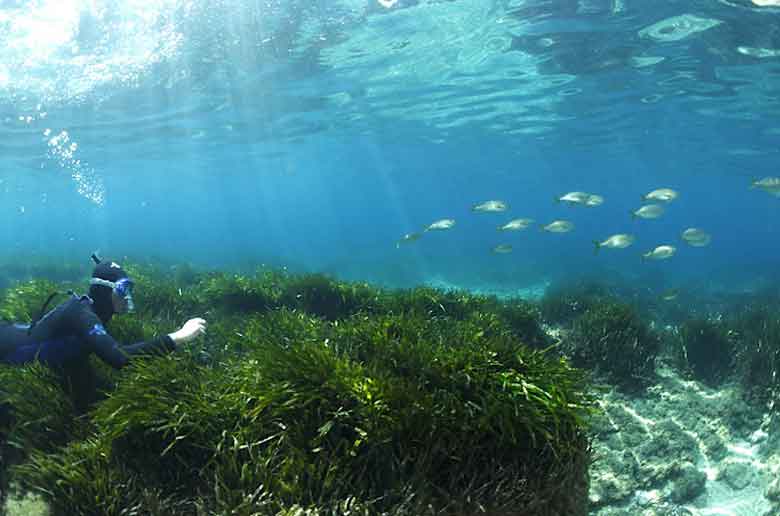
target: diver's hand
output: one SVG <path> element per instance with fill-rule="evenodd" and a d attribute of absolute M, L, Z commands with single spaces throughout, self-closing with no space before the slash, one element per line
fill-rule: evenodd
<path fill-rule="evenodd" d="M 192 340 L 201 335 L 205 334 L 207 324 L 205 320 L 201 318 L 194 318 L 187 321 L 182 327 L 182 328 L 173 333 L 169 334 L 169 337 L 178 345 Z"/>

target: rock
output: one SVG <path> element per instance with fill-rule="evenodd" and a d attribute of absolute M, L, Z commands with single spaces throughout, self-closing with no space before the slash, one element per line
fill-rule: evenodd
<path fill-rule="evenodd" d="M 741 461 L 727 460 L 718 473 L 717 479 L 723 481 L 734 490 L 741 490 L 751 484 L 755 477 L 755 472 L 753 466 L 747 462 Z"/>
<path fill-rule="evenodd" d="M 661 507 L 655 510 L 652 514 L 652 516 L 693 516 L 693 513 L 688 509 L 683 506 L 677 505 L 672 506 L 667 506 Z"/>
<path fill-rule="evenodd" d="M 759 443 L 759 453 L 765 456 L 775 454 L 780 447 L 780 431 L 775 428 L 771 428 L 768 433 L 768 437 Z M 780 422 L 773 417 L 773 424 L 780 424 Z"/>
<path fill-rule="evenodd" d="M 744 439 L 748 439 L 753 432 L 761 423 L 762 415 L 760 411 L 754 407 L 743 403 L 726 404 L 727 410 L 726 419 L 736 434 Z"/>
<path fill-rule="evenodd" d="M 723 460 L 728 453 L 728 450 L 725 442 L 720 436 L 714 433 L 709 433 L 702 437 L 707 454 L 710 460 L 716 462 Z"/>
<path fill-rule="evenodd" d="M 590 424 L 591 426 L 591 433 L 603 440 L 610 434 L 618 433 L 621 429 L 608 417 L 606 412 L 599 412 L 591 418 Z"/>
<path fill-rule="evenodd" d="M 705 473 L 698 470 L 691 463 L 685 463 L 680 469 L 679 475 L 674 481 L 671 496 L 672 501 L 676 503 L 685 503 L 691 501 L 704 493 L 707 478 Z"/>
<path fill-rule="evenodd" d="M 649 488 L 663 484 L 669 478 L 679 473 L 680 465 L 678 461 L 674 460 L 670 460 L 664 461 L 660 460 L 653 463 L 645 463 L 640 466 L 640 487 Z"/>
<path fill-rule="evenodd" d="M 765 497 L 772 502 L 776 503 L 780 502 L 780 478 L 775 478 L 767 487 L 764 494 Z"/>
<path fill-rule="evenodd" d="M 643 461 L 668 461 L 669 457 L 673 457 L 686 461 L 693 462 L 699 453 L 698 444 L 695 439 L 683 431 L 684 430 L 681 426 L 670 419 L 665 419 L 656 425 L 652 435 L 648 440 L 646 437 L 639 447 L 639 454 Z"/>
<path fill-rule="evenodd" d="M 760 429 L 755 431 L 750 435 L 749 440 L 752 444 L 756 444 L 764 441 L 768 437 L 767 433 Z"/>
<path fill-rule="evenodd" d="M 659 492 L 655 490 L 651 491 L 641 491 L 641 490 L 636 493 L 636 503 L 639 507 L 648 508 L 656 508 L 659 504 Z"/>
<path fill-rule="evenodd" d="M 610 473 L 608 473 L 592 479 L 590 488 L 589 501 L 592 506 L 598 506 L 610 504 L 621 501 L 630 496 L 633 492 L 632 486 L 623 479 L 621 479 Z"/>

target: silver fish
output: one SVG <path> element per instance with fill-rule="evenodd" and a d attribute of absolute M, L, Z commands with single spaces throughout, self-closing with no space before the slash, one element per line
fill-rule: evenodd
<path fill-rule="evenodd" d="M 676 251 L 676 247 L 669 245 L 661 245 L 646 253 L 641 256 L 645 259 L 660 260 L 667 259 L 675 255 Z"/>
<path fill-rule="evenodd" d="M 477 204 L 472 207 L 472 211 L 479 212 L 503 212 L 508 209 L 508 205 L 504 201 L 496 200 L 491 200 L 478 204 Z"/>
<path fill-rule="evenodd" d="M 753 181 L 750 188 L 780 188 L 780 177 L 765 177 L 761 179 Z"/>
<path fill-rule="evenodd" d="M 442 231 L 452 229 L 455 225 L 455 219 L 440 219 L 427 226 L 424 231 Z"/>
<path fill-rule="evenodd" d="M 651 201 L 670 202 L 674 200 L 679 196 L 678 192 L 672 189 L 668 188 L 662 188 L 654 190 L 643 196 L 643 199 L 647 201 Z"/>
<path fill-rule="evenodd" d="M 503 225 L 496 228 L 500 231 L 519 231 L 527 229 L 532 223 L 533 225 L 534 220 L 529 218 L 517 218 L 519 219 L 514 219 Z"/>
<path fill-rule="evenodd" d="M 665 211 L 664 206 L 657 204 L 648 204 L 632 212 L 632 219 L 637 217 L 647 219 L 654 219 L 659 217 L 663 215 Z"/>
<path fill-rule="evenodd" d="M 492 250 L 494 253 L 499 254 L 506 254 L 511 252 L 512 250 L 512 246 L 508 244 L 502 244 L 495 246 Z"/>
<path fill-rule="evenodd" d="M 422 237 L 422 233 L 416 232 L 411 233 L 407 233 L 397 241 L 396 246 L 398 249 L 403 244 L 411 243 L 416 241 Z"/>
<path fill-rule="evenodd" d="M 770 194 L 776 196 L 780 197 L 780 178 L 776 177 L 765 177 L 761 179 L 754 181 L 751 185 L 750 189 L 756 188 L 761 189 Z"/>
<path fill-rule="evenodd" d="M 585 204 L 590 196 L 591 195 L 585 192 L 576 191 L 567 193 L 560 197 L 556 198 L 556 202 L 562 202 L 570 204 Z"/>
<path fill-rule="evenodd" d="M 564 220 L 556 220 L 551 223 L 547 225 L 542 227 L 543 230 L 554 233 L 565 233 L 569 232 L 574 229 L 574 225 L 572 222 Z"/>
<path fill-rule="evenodd" d="M 692 246 L 697 247 L 703 247 L 708 245 L 711 241 L 711 235 L 702 230 L 698 228 L 689 228 L 682 232 L 681 237 L 685 242 Z"/>
<path fill-rule="evenodd" d="M 602 196 L 594 194 L 590 194 L 585 202 L 585 205 L 589 207 L 594 207 L 602 205 L 604 203 L 604 199 Z"/>
<path fill-rule="evenodd" d="M 602 247 L 619 249 L 628 247 L 634 243 L 635 239 L 634 235 L 626 234 L 616 234 L 609 237 L 605 240 L 601 242 L 597 241 L 594 241 L 595 249 L 596 252 Z"/>

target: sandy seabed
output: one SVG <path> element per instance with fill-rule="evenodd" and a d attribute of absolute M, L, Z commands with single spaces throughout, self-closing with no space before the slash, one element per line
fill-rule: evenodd
<path fill-rule="evenodd" d="M 766 409 L 747 405 L 735 384 L 713 390 L 695 381 L 684 380 L 671 368 L 660 366 L 657 381 L 640 394 L 631 397 L 612 390 L 601 396 L 599 403 L 604 410 L 594 423 L 594 463 L 591 468 L 590 515 L 597 516 L 638 515 L 645 516 L 678 516 L 691 515 L 756 516 L 780 514 L 780 485 L 777 480 L 780 469 L 780 435 L 773 428 L 775 422 Z"/>

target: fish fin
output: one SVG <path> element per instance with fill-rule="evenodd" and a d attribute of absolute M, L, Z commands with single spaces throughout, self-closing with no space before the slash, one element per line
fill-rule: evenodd
<path fill-rule="evenodd" d="M 598 254 L 599 251 L 601 246 L 600 242 L 596 240 L 594 240 L 593 243 L 595 247 L 594 250 L 594 254 Z"/>

